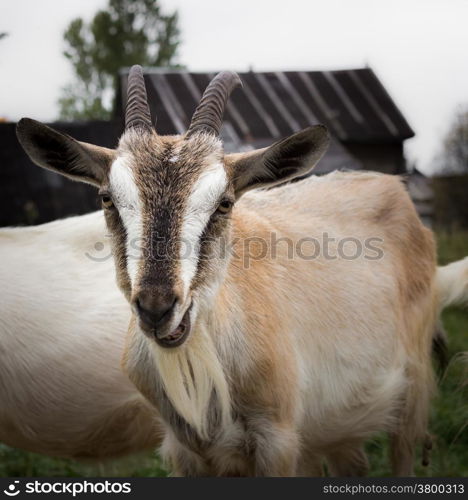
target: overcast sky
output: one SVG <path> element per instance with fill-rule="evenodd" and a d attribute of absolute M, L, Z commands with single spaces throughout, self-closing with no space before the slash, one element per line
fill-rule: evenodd
<path fill-rule="evenodd" d="M 178 9 L 183 41 L 178 60 L 192 70 L 245 70 L 252 66 L 255 70 L 346 69 L 368 65 L 372 67 L 398 105 L 416 133 L 416 138 L 405 142 L 408 158 L 416 160 L 422 170 L 429 172 L 432 159 L 449 124 L 457 105 L 468 102 L 468 0 L 276 0 L 159 0 L 167 10 Z M 23 116 L 29 116 L 41 120 L 54 120 L 58 114 L 57 100 L 61 89 L 72 77 L 71 69 L 62 54 L 63 47 L 62 34 L 70 20 L 79 15 L 89 20 L 96 10 L 106 5 L 107 0 L 0 0 L 0 31 L 8 31 L 9 37 L 0 41 L 0 115 L 15 120 Z"/>

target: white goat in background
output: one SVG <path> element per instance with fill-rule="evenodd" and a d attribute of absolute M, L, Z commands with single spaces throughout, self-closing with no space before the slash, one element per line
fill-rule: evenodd
<path fill-rule="evenodd" d="M 100 260 L 109 248 L 95 250 L 95 243 L 106 243 L 106 230 L 102 211 L 84 216 L 76 217 L 28 228 L 8 228 L 0 230 L 0 348 L 0 441 L 12 446 L 46 454 L 66 457 L 104 459 L 153 448 L 161 442 L 161 430 L 156 411 L 144 400 L 120 369 L 120 360 L 124 342 L 124 336 L 130 316 L 129 306 L 116 289 L 112 259 L 96 262 L 86 256 L 90 254 Z"/>

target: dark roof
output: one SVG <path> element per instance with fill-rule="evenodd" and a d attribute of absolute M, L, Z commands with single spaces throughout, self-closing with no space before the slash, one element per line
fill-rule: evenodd
<path fill-rule="evenodd" d="M 360 142 L 364 143 L 399 142 L 415 135 L 412 130 L 372 70 L 366 69 L 327 71 L 250 72 L 239 73 L 244 85 L 242 90 L 236 90 L 230 99 L 225 116 L 224 135 L 240 143 L 256 143 L 260 141 L 271 141 L 290 134 L 315 123 L 323 123 L 328 126 L 334 136 L 342 142 Z M 186 132 L 190 119 L 203 91 L 215 73 L 201 73 L 153 68 L 145 68 L 145 78 L 152 113 L 158 120 L 158 132 L 162 134 L 174 134 Z M 118 108 L 120 116 L 125 97 L 128 69 L 121 72 L 120 90 L 118 98 Z"/>

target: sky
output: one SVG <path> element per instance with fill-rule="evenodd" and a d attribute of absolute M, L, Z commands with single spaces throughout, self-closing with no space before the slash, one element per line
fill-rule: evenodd
<path fill-rule="evenodd" d="M 178 61 L 191 70 L 293 70 L 349 69 L 368 65 L 374 70 L 416 133 L 416 137 L 405 142 L 406 157 L 425 173 L 432 173 L 434 160 L 457 106 L 468 103 L 468 28 L 468 0 L 274 0 L 159 0 L 165 11 L 179 10 L 182 37 Z M 69 22 L 79 16 L 89 20 L 98 9 L 106 6 L 108 0 L 0 0 L 0 32 L 5 31 L 10 35 L 0 42 L 0 115 L 12 120 L 27 116 L 44 121 L 52 121 L 58 117 L 57 101 L 62 87 L 73 79 L 71 67 L 62 54 L 64 47 L 62 35 Z"/>

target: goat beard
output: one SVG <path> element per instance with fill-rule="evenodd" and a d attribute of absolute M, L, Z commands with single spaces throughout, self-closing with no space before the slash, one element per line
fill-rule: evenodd
<path fill-rule="evenodd" d="M 184 345 L 174 349 L 166 349 L 159 346 L 137 329 L 135 317 L 132 317 L 129 327 L 124 354 L 122 360 L 122 367 L 137 388 L 158 410 L 161 404 L 159 392 L 154 387 L 161 386 L 166 396 L 176 411 L 198 434 L 203 439 L 208 439 L 210 434 L 210 405 L 215 401 L 217 413 L 217 422 L 224 427 L 231 421 L 231 401 L 228 383 L 216 346 L 206 327 L 199 325 L 192 331 L 190 337 Z"/>
<path fill-rule="evenodd" d="M 210 405 L 213 395 L 221 418 L 221 424 L 226 425 L 231 417 L 231 404 L 228 383 L 214 342 L 206 328 L 200 326 L 192 332 L 187 344 L 175 349 L 164 349 L 151 342 L 151 349 L 155 366 L 159 374 L 166 395 L 180 416 L 193 427 L 202 439 L 207 439 L 209 435 L 210 413 L 209 415 Z"/>

